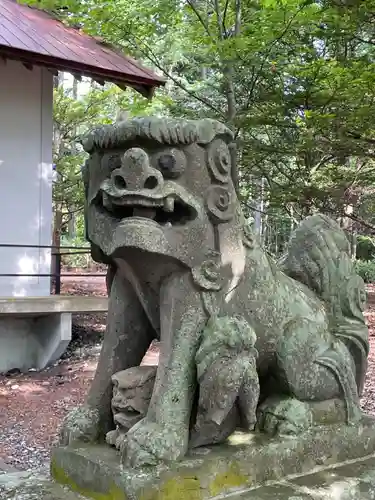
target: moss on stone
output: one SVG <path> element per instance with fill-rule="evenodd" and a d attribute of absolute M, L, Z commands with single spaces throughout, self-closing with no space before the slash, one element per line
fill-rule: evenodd
<path fill-rule="evenodd" d="M 161 486 L 159 490 L 154 489 L 145 493 L 141 496 L 141 500 L 203 500 L 203 495 L 199 479 L 194 476 L 187 476 L 185 477 L 179 477 L 168 480 Z"/>
<path fill-rule="evenodd" d="M 80 487 L 72 478 L 68 476 L 62 468 L 57 466 L 53 459 L 51 461 L 51 474 L 54 479 L 59 483 L 66 486 L 71 489 L 71 490 L 94 500 L 128 500 L 128 496 L 126 495 L 124 491 L 114 484 L 110 486 L 110 487 L 106 493 L 101 493 L 88 489 Z"/>
<path fill-rule="evenodd" d="M 231 489 L 246 486 L 249 480 L 241 473 L 238 465 L 232 462 L 228 469 L 224 472 L 217 474 L 213 480 L 209 483 L 208 488 L 202 486 L 200 480 L 197 476 L 186 476 L 173 478 L 167 481 L 161 486 L 159 490 L 153 490 L 145 493 L 141 496 L 141 500 L 202 500 L 207 497 L 207 489 L 211 498 L 212 497 L 225 492 Z"/>
<path fill-rule="evenodd" d="M 249 482 L 247 477 L 241 473 L 240 469 L 238 464 L 232 462 L 229 468 L 225 472 L 217 474 L 215 478 L 209 486 L 209 491 L 212 496 L 215 496 L 228 491 L 228 489 L 233 488 L 246 486 Z"/>
<path fill-rule="evenodd" d="M 207 491 L 210 497 L 226 492 L 233 488 L 247 486 L 248 480 L 240 471 L 238 464 L 232 462 L 229 467 L 223 472 L 217 473 L 213 480 L 209 482 L 208 486 L 203 486 L 198 476 L 193 475 L 173 477 L 161 484 L 159 488 L 152 487 L 150 488 L 146 487 L 140 496 L 140 500 L 202 500 L 207 497 Z M 128 497 L 123 489 L 114 484 L 110 486 L 107 492 L 103 493 L 81 487 L 60 467 L 52 459 L 51 464 L 51 474 L 57 482 L 68 487 L 73 491 L 94 500 L 128 500 Z"/>

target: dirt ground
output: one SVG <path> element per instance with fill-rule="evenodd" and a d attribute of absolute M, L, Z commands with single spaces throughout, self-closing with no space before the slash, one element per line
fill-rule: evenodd
<path fill-rule="evenodd" d="M 51 367 L 41 372 L 30 371 L 26 374 L 12 373 L 0 377 L 0 463 L 23 470 L 42 467 L 48 462 L 50 446 L 56 438 L 59 426 L 64 416 L 74 407 L 83 402 L 95 371 L 105 324 L 105 314 L 96 315 L 78 315 L 73 318 L 73 340 L 62 360 Z M 375 284 L 368 287 L 368 308 L 366 314 L 370 332 L 370 353 L 367 380 L 362 400 L 363 409 L 375 416 Z M 94 295 L 106 295 L 104 277 L 75 277 L 63 279 L 62 294 Z M 148 364 L 157 364 L 158 348 L 155 343 L 150 350 L 143 361 Z"/>

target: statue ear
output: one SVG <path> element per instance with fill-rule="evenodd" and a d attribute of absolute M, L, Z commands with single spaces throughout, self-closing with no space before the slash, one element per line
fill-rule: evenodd
<path fill-rule="evenodd" d="M 231 176 L 231 157 L 230 146 L 223 138 L 217 137 L 207 146 L 207 164 L 212 183 L 206 194 L 206 209 L 209 217 L 216 230 L 218 246 L 216 249 L 220 253 L 221 265 L 225 267 L 230 265 L 232 274 L 231 285 L 235 286 L 235 282 L 237 282 L 244 271 L 245 265 L 245 250 L 243 244 L 242 224 L 239 203 L 235 191 Z"/>
<path fill-rule="evenodd" d="M 89 185 L 90 179 L 90 160 L 89 158 L 81 168 L 81 173 L 84 186 L 85 203 L 84 208 L 85 237 L 90 244 L 91 248 L 91 256 L 94 261 L 100 263 L 107 264 L 107 265 L 111 264 L 111 260 L 107 258 L 98 246 L 91 242 L 88 233 L 87 209 Z"/>
<path fill-rule="evenodd" d="M 230 147 L 223 138 L 217 137 L 207 146 L 206 153 L 206 160 L 207 166 L 211 179 L 212 183 L 206 194 L 206 208 L 211 221 L 215 225 L 231 221 L 234 216 L 237 204 L 237 200 L 231 176 L 231 156 Z"/>
<path fill-rule="evenodd" d="M 228 184 L 231 182 L 231 155 L 229 146 L 226 141 L 220 138 L 216 138 L 206 147 L 207 161 L 208 168 L 213 183 Z"/>
<path fill-rule="evenodd" d="M 209 188 L 206 194 L 206 207 L 209 217 L 214 225 L 218 225 L 230 222 L 233 218 L 235 214 L 237 203 L 237 199 L 232 184 L 227 184 L 223 185 L 213 184 Z"/>
<path fill-rule="evenodd" d="M 89 241 L 87 223 L 87 204 L 88 200 L 89 180 L 89 164 L 90 164 L 89 160 L 86 160 L 85 164 L 81 167 L 81 173 L 84 189 L 84 219 L 85 237 L 87 241 Z"/>

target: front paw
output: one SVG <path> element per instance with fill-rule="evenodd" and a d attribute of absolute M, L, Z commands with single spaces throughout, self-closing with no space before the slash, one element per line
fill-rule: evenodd
<path fill-rule="evenodd" d="M 185 431 L 180 429 L 163 426 L 155 422 L 149 421 L 145 418 L 133 426 L 126 435 L 120 449 L 122 458 L 122 463 L 127 466 L 136 468 L 148 465 L 155 465 L 161 461 L 175 461 L 183 457 L 187 451 L 188 441 L 188 430 Z"/>
<path fill-rule="evenodd" d="M 309 404 L 290 397 L 270 397 L 259 406 L 257 413 L 257 428 L 271 435 L 297 435 L 309 429 L 313 424 L 312 413 Z"/>
<path fill-rule="evenodd" d="M 75 442 L 98 442 L 100 425 L 100 418 L 98 410 L 86 406 L 82 406 L 74 409 L 68 414 L 63 422 L 59 435 L 59 442 L 61 445 L 68 446 Z"/>

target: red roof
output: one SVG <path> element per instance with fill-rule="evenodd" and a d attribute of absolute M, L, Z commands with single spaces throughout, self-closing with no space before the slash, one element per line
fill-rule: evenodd
<path fill-rule="evenodd" d="M 76 29 L 68 27 L 44 11 L 19 4 L 14 0 L 0 0 L 0 56 L 21 61 L 25 63 L 46 66 L 55 70 L 66 71 L 91 77 L 100 81 L 109 81 L 123 86 L 127 85 L 135 88 L 145 94 L 150 94 L 155 86 L 164 85 L 164 80 L 129 56 L 117 52 L 105 46 L 94 38 L 87 35 Z"/>

